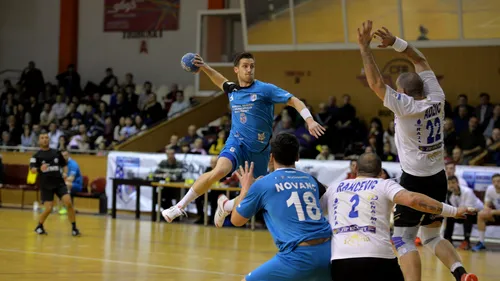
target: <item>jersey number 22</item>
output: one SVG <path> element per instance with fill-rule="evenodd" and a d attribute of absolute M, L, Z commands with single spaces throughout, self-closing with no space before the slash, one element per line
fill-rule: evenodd
<path fill-rule="evenodd" d="M 308 216 L 311 220 L 319 220 L 321 217 L 321 213 L 319 209 L 314 195 L 312 192 L 308 191 L 303 194 L 303 200 L 306 206 L 306 212 Z M 294 205 L 298 216 L 298 221 L 303 221 L 306 219 L 302 203 L 299 197 L 298 192 L 294 191 L 286 202 L 287 202 L 287 207 Z"/>

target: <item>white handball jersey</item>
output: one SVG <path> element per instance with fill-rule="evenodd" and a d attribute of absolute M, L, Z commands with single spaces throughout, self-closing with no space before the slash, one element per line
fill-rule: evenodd
<path fill-rule="evenodd" d="M 471 188 L 464 186 L 459 186 L 460 190 L 460 195 L 457 195 L 453 193 L 450 195 L 449 200 L 450 204 L 455 207 L 473 207 L 478 209 L 481 210 L 483 209 L 483 204 L 480 199 L 476 196 Z"/>
<path fill-rule="evenodd" d="M 417 100 L 403 93 L 399 93 L 387 86 L 384 102 L 384 106 L 390 109 L 395 115 L 395 142 L 403 171 L 409 174 L 422 177 L 434 175 L 444 169 L 443 138 L 444 114 L 445 95 L 433 71 L 423 71 L 418 74 L 423 81 L 426 98 L 422 100 Z"/>
<path fill-rule="evenodd" d="M 496 208 L 494 209 L 500 210 L 500 193 L 497 193 L 496 189 L 495 189 L 494 185 L 489 185 L 485 193 L 484 203 L 487 204 L 491 204 Z"/>
<path fill-rule="evenodd" d="M 391 243 L 390 230 L 390 216 L 392 212 L 394 196 L 404 188 L 392 180 L 387 180 L 375 178 L 357 178 L 343 181 L 328 188 L 326 192 L 321 198 L 321 206 L 323 210 L 328 210 L 328 218 L 333 231 L 332 244 L 331 242 L 332 255 L 331 260 L 353 258 L 369 257 L 390 259 L 395 258 Z"/>

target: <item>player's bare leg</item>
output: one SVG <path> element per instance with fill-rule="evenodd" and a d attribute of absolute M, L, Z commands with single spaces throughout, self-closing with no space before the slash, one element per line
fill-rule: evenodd
<path fill-rule="evenodd" d="M 215 168 L 211 171 L 203 174 L 198 178 L 185 196 L 181 200 L 176 206 L 173 206 L 168 209 L 163 211 L 162 214 L 167 222 L 172 222 L 176 218 L 182 215 L 185 215 L 185 211 L 183 210 L 189 203 L 193 201 L 198 197 L 205 193 L 209 190 L 211 186 L 231 172 L 232 168 L 232 161 L 225 157 L 220 157 L 217 161 Z"/>
<path fill-rule="evenodd" d="M 418 251 L 411 251 L 399 257 L 400 265 L 401 265 L 401 269 L 403 273 L 405 281 L 420 281 L 421 279 L 421 261 L 420 256 Z"/>
<path fill-rule="evenodd" d="M 76 221 L 75 210 L 71 201 L 71 197 L 69 194 L 65 194 L 61 199 L 68 211 L 68 217 L 72 225 L 72 235 L 75 236 L 80 236 L 80 232 L 77 228 L 76 225 Z"/>
<path fill-rule="evenodd" d="M 484 210 L 483 210 L 478 213 L 477 224 L 479 235 L 479 240 L 477 244 L 471 250 L 475 252 L 479 251 L 487 249 L 486 248 L 484 244 L 485 242 L 485 236 L 486 226 L 487 222 L 494 221 L 490 211 L 488 212 Z"/>
<path fill-rule="evenodd" d="M 50 214 L 52 211 L 53 205 L 53 201 L 45 201 L 44 204 L 44 209 L 39 218 L 39 223 L 36 229 L 35 230 L 36 233 L 41 234 L 47 234 L 47 233 L 44 228 L 43 225 L 47 218 Z"/>

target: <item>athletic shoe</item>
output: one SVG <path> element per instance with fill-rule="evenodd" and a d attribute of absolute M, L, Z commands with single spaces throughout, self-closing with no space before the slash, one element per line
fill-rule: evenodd
<path fill-rule="evenodd" d="M 42 235 L 47 235 L 48 233 L 44 230 L 43 226 L 36 226 L 38 227 L 34 230 L 37 234 Z"/>
<path fill-rule="evenodd" d="M 230 212 L 224 210 L 224 205 L 228 200 L 227 196 L 226 196 L 223 194 L 222 193 L 219 197 L 217 202 L 218 204 L 217 210 L 216 210 L 214 218 L 214 223 L 217 228 L 219 228 L 223 226 L 225 219 L 230 213 Z"/>
<path fill-rule="evenodd" d="M 462 250 L 470 250 L 471 248 L 470 243 L 466 241 L 463 241 L 458 248 Z"/>
<path fill-rule="evenodd" d="M 478 277 L 474 274 L 470 273 L 466 273 L 461 276 L 461 281 L 478 281 Z"/>
<path fill-rule="evenodd" d="M 162 215 L 168 223 L 170 223 L 175 219 L 178 217 L 183 216 L 187 216 L 187 214 L 181 207 L 176 205 L 177 206 L 173 206 L 166 210 L 162 211 Z"/>
<path fill-rule="evenodd" d="M 72 231 L 72 236 L 81 236 L 81 235 L 80 231 L 76 228 L 75 227 Z"/>
<path fill-rule="evenodd" d="M 63 207 L 63 208 L 60 209 L 59 212 L 60 215 L 66 215 L 68 213 L 67 209 Z"/>
<path fill-rule="evenodd" d="M 485 246 L 482 242 L 478 242 L 472 249 L 472 251 L 477 252 L 483 250 L 487 249 L 486 248 Z"/>

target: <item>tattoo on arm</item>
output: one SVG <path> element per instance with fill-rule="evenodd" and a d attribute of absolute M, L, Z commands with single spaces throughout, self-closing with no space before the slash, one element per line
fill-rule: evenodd
<path fill-rule="evenodd" d="M 428 200 L 424 200 L 420 199 L 421 200 L 418 200 L 417 204 L 421 210 L 422 211 L 435 214 L 440 214 L 442 211 L 442 207 L 434 204 L 429 204 Z"/>
<path fill-rule="evenodd" d="M 361 51 L 362 60 L 363 60 L 365 74 L 370 85 L 374 84 L 383 83 L 383 79 L 373 56 L 373 54 L 370 48 L 362 48 Z"/>

